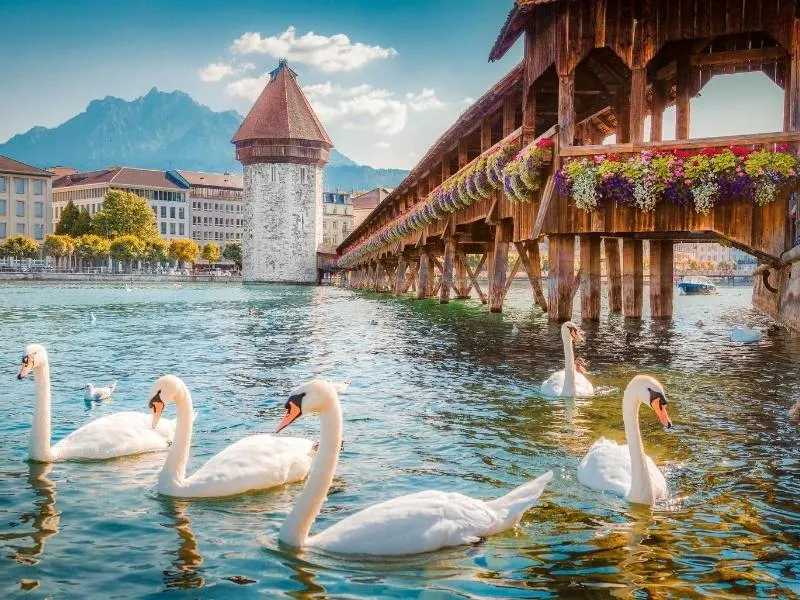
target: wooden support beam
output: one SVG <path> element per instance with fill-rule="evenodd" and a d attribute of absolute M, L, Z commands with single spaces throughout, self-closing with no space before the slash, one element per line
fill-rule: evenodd
<path fill-rule="evenodd" d="M 475 275 L 472 271 L 463 252 L 457 248 L 457 253 L 461 262 L 464 266 L 467 272 L 469 278 L 472 283 L 472 286 L 478 294 L 483 304 L 487 304 L 487 299 L 480 286 Z M 480 272 L 486 259 L 486 255 L 482 255 L 481 259 L 477 267 L 477 272 Z"/>
<path fill-rule="evenodd" d="M 618 313 L 622 312 L 622 283 L 619 244 L 617 238 L 604 238 L 603 242 L 606 261 L 607 284 L 608 290 L 609 308 L 612 313 Z"/>
<path fill-rule="evenodd" d="M 649 244 L 650 266 L 650 305 L 652 318 L 671 318 L 673 313 L 674 275 L 673 268 L 673 242 L 669 240 L 659 241 L 651 240 Z"/>
<path fill-rule="evenodd" d="M 548 313 L 550 320 L 557 321 L 569 320 L 572 316 L 573 285 L 575 277 L 574 272 L 575 246 L 575 235 L 552 235 L 548 237 L 549 261 L 548 292 Z"/>
<path fill-rule="evenodd" d="M 689 55 L 682 49 L 678 55 L 677 64 L 676 105 L 676 125 L 675 138 L 678 140 L 688 139 L 690 136 L 690 112 L 691 108 L 690 104 L 691 94 L 691 68 L 689 64 Z"/>
<path fill-rule="evenodd" d="M 653 96 L 651 116 L 651 121 L 650 142 L 663 140 L 663 117 L 667 101 L 667 94 L 664 82 L 656 81 L 653 85 Z"/>
<path fill-rule="evenodd" d="M 567 147 L 573 145 L 575 122 L 575 109 L 574 102 L 575 80 L 575 71 L 573 70 L 565 74 L 559 74 L 558 118 L 559 130 L 559 141 L 561 147 Z"/>
<path fill-rule="evenodd" d="M 487 115 L 481 122 L 480 127 L 480 137 L 481 151 L 482 153 L 489 149 L 492 145 L 491 129 L 491 115 Z"/>
<path fill-rule="evenodd" d="M 506 282 L 508 266 L 508 251 L 513 235 L 513 222 L 509 220 L 499 221 L 495 226 L 495 234 L 492 273 L 489 280 L 489 307 L 491 312 L 502 312 L 503 302 L 505 298 L 506 290 Z"/>
<path fill-rule="evenodd" d="M 468 149 L 467 142 L 466 138 L 461 138 L 458 143 L 457 150 L 458 168 L 460 169 L 468 164 Z"/>
<path fill-rule="evenodd" d="M 424 250 L 420 254 L 417 289 L 417 299 L 423 299 L 430 296 L 432 288 L 432 279 L 431 275 L 432 267 L 429 255 Z"/>
<path fill-rule="evenodd" d="M 441 279 L 441 287 L 439 296 L 439 300 L 442 305 L 450 302 L 450 290 L 454 287 L 453 282 L 453 275 L 455 255 L 455 249 L 456 243 L 453 238 L 446 239 Z"/>
<path fill-rule="evenodd" d="M 504 294 L 504 297 L 506 297 L 511 287 L 514 282 L 520 268 L 521 264 L 521 256 L 518 254 L 515 259 L 510 273 L 508 277 L 507 277 Z"/>
<path fill-rule="evenodd" d="M 788 130 L 793 132 L 800 131 L 800 19 L 794 17 L 792 25 L 791 49 L 785 86 L 787 90 L 787 108 L 788 117 L 784 120 L 788 122 Z"/>
<path fill-rule="evenodd" d="M 502 123 L 502 134 L 504 138 L 512 134 L 515 130 L 515 121 L 516 105 L 514 96 L 507 96 L 503 104 Z"/>
<path fill-rule="evenodd" d="M 555 193 L 555 180 L 553 174 L 550 174 L 546 181 L 542 195 L 542 199 L 540 203 L 534 224 L 532 235 L 532 239 L 538 239 L 541 234 L 544 223 L 544 221 Z M 558 171 L 558 158 L 554 158 L 554 163 L 553 172 Z M 558 157 L 558 144 L 554 151 L 554 157 Z"/>
<path fill-rule="evenodd" d="M 526 69 L 526 76 L 523 85 L 524 92 L 523 99 L 522 143 L 523 147 L 535 139 L 536 109 L 536 90 L 533 82 L 527 82 L 527 75 L 528 73 Z"/>
<path fill-rule="evenodd" d="M 470 299 L 470 294 L 471 284 L 465 266 L 457 252 L 454 246 L 455 258 L 455 290 L 457 299 Z"/>
<path fill-rule="evenodd" d="M 631 73 L 630 108 L 629 113 L 630 141 L 633 143 L 640 143 L 644 141 L 644 124 L 646 112 L 646 98 L 647 76 L 646 67 L 634 68 Z"/>
<path fill-rule="evenodd" d="M 406 278 L 407 264 L 406 257 L 401 254 L 399 257 L 397 266 L 395 271 L 394 294 L 399 296 L 403 294 L 404 292 Z"/>
<path fill-rule="evenodd" d="M 643 243 L 641 239 L 623 238 L 623 313 L 626 318 L 641 318 L 643 305 Z"/>
<path fill-rule="evenodd" d="M 601 237 L 594 235 L 585 235 L 580 237 L 580 263 L 582 272 L 581 283 L 581 319 L 586 320 L 596 320 L 600 318 L 601 298 Z"/>
<path fill-rule="evenodd" d="M 787 52 L 781 46 L 773 46 L 771 47 L 755 48 L 751 49 L 691 54 L 689 60 L 689 65 L 698 68 L 720 67 L 729 66 L 738 67 L 746 65 L 761 64 L 769 64 L 787 59 Z"/>
<path fill-rule="evenodd" d="M 515 242 L 515 246 L 517 250 L 522 264 L 527 274 L 532 290 L 533 298 L 543 311 L 547 312 L 547 302 L 543 292 L 541 281 L 541 263 L 539 249 L 539 245 L 537 240 L 530 240 L 526 242 Z"/>

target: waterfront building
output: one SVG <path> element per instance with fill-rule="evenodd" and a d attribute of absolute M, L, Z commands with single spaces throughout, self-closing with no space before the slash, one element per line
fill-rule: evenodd
<path fill-rule="evenodd" d="M 349 234 L 353 230 L 354 224 L 352 197 L 351 193 L 337 191 L 335 192 L 324 192 L 323 197 L 323 244 L 334 247 L 338 246 Z"/>
<path fill-rule="evenodd" d="M 39 242 L 43 241 L 46 234 L 52 231 L 51 215 L 52 191 L 51 183 L 52 173 L 4 156 L 0 156 L 0 242 L 14 235 L 25 235 Z"/>
<path fill-rule="evenodd" d="M 322 241 L 322 212 L 323 166 L 329 161 L 329 151 L 333 144 L 299 85 L 294 71 L 289 68 L 286 60 L 282 59 L 271 73 L 268 83 L 233 137 L 237 158 L 244 166 L 243 262 L 242 271 L 244 283 L 272 282 L 313 283 L 317 282 L 317 247 Z"/>
<path fill-rule="evenodd" d="M 392 190 L 381 187 L 365 192 L 354 197 L 352 201 L 353 206 L 354 222 L 353 228 L 358 227 L 380 203 L 380 202 L 390 194 Z"/>
<path fill-rule="evenodd" d="M 87 210 L 92 217 L 102 209 L 104 197 L 109 190 L 116 189 L 134 193 L 146 199 L 156 215 L 158 233 L 166 239 L 190 237 L 191 233 L 190 211 L 187 199 L 189 184 L 181 178 L 165 171 L 123 167 L 111 167 L 95 171 L 67 174 L 53 181 L 53 203 L 52 216 L 54 227 L 58 222 L 65 206 L 71 199 L 78 209 Z"/>
<path fill-rule="evenodd" d="M 674 250 L 690 257 L 690 261 L 708 263 L 713 263 L 715 269 L 720 262 L 729 262 L 732 258 L 732 248 L 717 243 L 699 242 L 679 242 L 674 245 Z"/>
<path fill-rule="evenodd" d="M 213 240 L 221 246 L 233 242 L 241 242 L 243 230 L 243 176 L 226 173 L 221 174 L 178 170 L 174 173 L 189 185 L 189 197 L 191 229 L 191 237 L 201 245 Z"/>

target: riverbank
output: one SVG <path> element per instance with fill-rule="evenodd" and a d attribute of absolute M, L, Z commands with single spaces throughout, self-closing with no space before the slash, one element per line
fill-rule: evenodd
<path fill-rule="evenodd" d="M 200 283 L 223 284 L 241 284 L 241 276 L 209 275 L 170 275 L 148 274 L 99 274 L 77 273 L 57 273 L 37 272 L 35 273 L 0 273 L 0 282 L 51 283 L 111 283 L 115 284 L 158 283 Z"/>

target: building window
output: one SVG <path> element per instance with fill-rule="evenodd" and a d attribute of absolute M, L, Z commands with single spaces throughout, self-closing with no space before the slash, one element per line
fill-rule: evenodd
<path fill-rule="evenodd" d="M 161 222 L 160 225 L 161 233 L 162 235 L 166 235 L 166 224 L 165 222 Z"/>
<path fill-rule="evenodd" d="M 35 179 L 34 181 L 33 179 L 34 189 L 34 195 L 42 195 L 43 193 L 43 181 L 41 180 Z"/>
<path fill-rule="evenodd" d="M 166 206 L 163 206 L 163 204 L 160 208 L 161 218 L 164 219 L 167 217 L 167 213 Z"/>
<path fill-rule="evenodd" d="M 175 235 L 176 232 L 175 223 L 170 223 L 170 235 Z"/>
<path fill-rule="evenodd" d="M 0 216 L 6 216 L 7 207 L 6 200 L 2 199 L 0 199 Z"/>
<path fill-rule="evenodd" d="M 307 170 L 305 167 L 301 167 L 300 171 L 300 175 L 301 183 L 305 183 L 307 179 Z"/>
<path fill-rule="evenodd" d="M 185 225 L 184 223 L 180 223 L 179 226 L 179 234 L 180 236 L 184 236 L 185 234 Z"/>
<path fill-rule="evenodd" d="M 35 202 L 34 205 L 34 217 L 37 218 L 43 218 L 44 204 L 43 202 Z"/>
<path fill-rule="evenodd" d="M 19 217 L 24 217 L 25 215 L 25 202 L 23 201 L 17 201 L 16 208 L 16 216 Z"/>
<path fill-rule="evenodd" d="M 34 236 L 36 240 L 43 240 L 44 238 L 44 225 L 42 224 L 38 224 L 34 225 Z"/>
<path fill-rule="evenodd" d="M 0 176 L 0 193 L 5 193 L 6 191 L 7 182 L 7 178 L 5 177 Z"/>
<path fill-rule="evenodd" d="M 17 194 L 24 194 L 25 192 L 25 180 L 22 178 L 14 178 L 15 186 L 15 190 Z"/>
<path fill-rule="evenodd" d="M 17 234 L 21 234 L 24 235 L 25 233 L 25 224 L 23 223 L 18 223 L 16 226 L 16 230 Z"/>
<path fill-rule="evenodd" d="M 6 227 L 7 227 L 6 223 L 0 223 L 0 239 L 5 239 L 7 236 L 7 231 Z"/>
<path fill-rule="evenodd" d="M 169 212 L 171 220 L 176 218 L 176 211 L 174 206 L 171 206 Z"/>

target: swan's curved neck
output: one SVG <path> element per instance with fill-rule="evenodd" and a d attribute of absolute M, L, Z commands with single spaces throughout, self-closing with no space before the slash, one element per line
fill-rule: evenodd
<path fill-rule="evenodd" d="M 36 403 L 34 408 L 29 450 L 29 455 L 32 460 L 46 462 L 52 460 L 51 441 L 51 391 L 49 362 L 34 372 L 36 395 Z"/>
<path fill-rule="evenodd" d="M 562 338 L 564 346 L 565 362 L 565 369 L 564 384 L 562 390 L 562 396 L 575 396 L 575 366 L 573 345 L 570 334 L 566 333 Z"/>
<path fill-rule="evenodd" d="M 321 428 L 321 435 L 319 449 L 307 482 L 295 505 L 282 526 L 279 537 L 282 542 L 297 547 L 302 547 L 305 543 L 312 525 L 317 516 L 326 497 L 334 476 L 341 446 L 342 432 L 342 416 L 338 397 L 335 397 L 329 409 L 320 414 Z"/>
<path fill-rule="evenodd" d="M 623 415 L 626 437 L 631 459 L 631 486 L 628 496 L 628 500 L 635 503 L 652 504 L 654 500 L 652 485 L 649 469 L 646 462 L 646 457 L 641 436 L 638 414 L 640 403 L 633 393 L 626 391 L 623 400 Z"/>
<path fill-rule="evenodd" d="M 176 407 L 176 425 L 173 443 L 159 476 L 159 484 L 177 487 L 182 485 L 185 479 L 187 465 L 191 443 L 193 423 L 192 413 L 194 408 L 189 390 L 184 386 L 180 393 L 176 395 L 174 403 Z"/>

